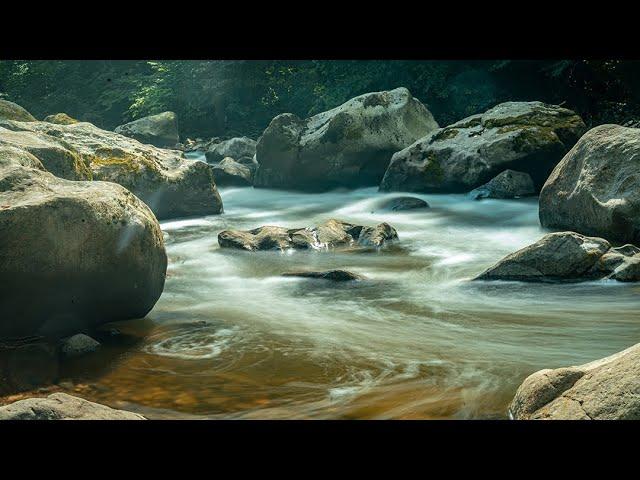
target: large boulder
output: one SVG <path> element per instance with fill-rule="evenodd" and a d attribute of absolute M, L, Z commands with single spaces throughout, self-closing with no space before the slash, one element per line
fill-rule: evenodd
<path fill-rule="evenodd" d="M 216 163 L 221 161 L 225 158 L 230 157 L 237 161 L 253 158 L 256 153 L 256 141 L 247 137 L 236 137 L 216 143 L 211 142 L 210 144 L 205 147 L 205 155 L 208 163 Z"/>
<path fill-rule="evenodd" d="M 592 129 L 586 133 L 557 166 L 545 184 L 540 194 L 539 203 L 539 215 L 541 224 L 545 227 L 556 229 L 570 229 L 588 235 L 596 235 L 621 242 L 640 243 L 640 129 L 623 127 L 616 125 L 602 125 Z"/>
<path fill-rule="evenodd" d="M 47 122 L 24 122 L 0 121 L 0 145 L 14 146 L 26 150 L 40 160 L 46 169 L 58 176 L 72 180 L 89 179 L 115 182 L 127 188 L 148 205 L 159 219 L 186 216 L 222 213 L 222 202 L 215 184 L 212 167 L 203 162 L 185 159 L 182 152 L 159 148 L 141 143 L 128 137 L 100 129 L 89 123 L 83 122 L 67 125 L 54 124 Z"/>
<path fill-rule="evenodd" d="M 357 247 L 371 247 L 380 248 L 390 242 L 399 239 L 396 230 L 386 223 L 371 227 L 356 225 L 333 219 L 331 219 L 315 227 L 294 229 L 276 226 L 263 226 L 249 231 L 227 230 L 220 232 L 218 236 L 218 242 L 221 248 L 231 248 L 252 251 L 273 250 L 306 249 L 324 250 L 336 248 Z"/>
<path fill-rule="evenodd" d="M 227 157 L 213 167 L 215 181 L 218 186 L 251 186 L 253 182 L 253 171 L 248 167 L 235 161 L 233 158 Z"/>
<path fill-rule="evenodd" d="M 518 389 L 509 409 L 510 416 L 515 419 L 531 419 L 586 420 L 593 419 L 616 420 L 640 420 L 640 343 L 623 351 L 602 359 L 579 366 L 541 370 L 529 376 Z"/>
<path fill-rule="evenodd" d="M 471 191 L 470 196 L 477 200 L 485 198 L 508 199 L 519 198 L 535 194 L 534 182 L 529 174 L 508 169 L 504 171 L 485 184 Z"/>
<path fill-rule="evenodd" d="M 13 120 L 26 122 L 37 121 L 26 109 L 12 102 L 6 100 L 0 99 L 0 120 Z"/>
<path fill-rule="evenodd" d="M 122 186 L 108 182 L 68 181 L 36 168 L 26 167 L 17 162 L 0 168 L 0 316 L 0 338 L 16 338 L 36 335 L 50 337 L 58 337 L 85 331 L 105 322 L 145 317 L 160 297 L 164 286 L 167 260 L 162 233 L 155 217 L 147 206 Z"/>
<path fill-rule="evenodd" d="M 122 410 L 115 409 L 63 393 L 54 393 L 45 398 L 31 398 L 22 400 L 0 407 L 0 420 L 147 420 L 142 415 Z"/>
<path fill-rule="evenodd" d="M 58 114 L 47 115 L 43 120 L 43 121 L 51 123 L 64 125 L 68 125 L 76 123 L 79 123 L 79 121 L 71 117 L 65 113 L 56 113 Z"/>
<path fill-rule="evenodd" d="M 575 143 L 585 130 L 585 124 L 577 114 L 568 109 L 539 102 L 508 102 L 497 105 L 483 114 L 474 115 L 441 129 L 432 132 L 406 148 L 394 154 L 379 188 L 384 191 L 442 192 L 466 192 L 482 185 L 504 170 L 511 169 L 529 174 L 533 180 L 537 191 L 541 188 L 551 171 L 564 155 Z"/>
<path fill-rule="evenodd" d="M 622 281 L 640 281 L 640 248 L 630 245 L 613 248 L 609 242 L 601 238 L 584 236 L 574 232 L 559 232 L 545 235 L 541 240 L 507 256 L 478 276 L 476 280 L 558 281 L 569 281 L 607 278 Z"/>
<path fill-rule="evenodd" d="M 178 127 L 175 113 L 168 111 L 159 114 L 143 117 L 128 123 L 116 127 L 114 131 L 125 136 L 133 138 L 143 143 L 149 144 L 160 147 L 174 148 L 179 141 Z"/>
<path fill-rule="evenodd" d="M 254 185 L 262 187 L 288 188 L 307 191 L 316 191 L 339 187 L 351 188 L 379 184 L 393 153 L 409 145 L 438 127 L 432 115 L 423 104 L 413 97 L 405 87 L 393 90 L 366 94 L 356 97 L 333 109 L 303 120 L 291 113 L 282 114 L 274 118 L 259 140 L 256 149 L 256 157 L 259 164 Z"/>

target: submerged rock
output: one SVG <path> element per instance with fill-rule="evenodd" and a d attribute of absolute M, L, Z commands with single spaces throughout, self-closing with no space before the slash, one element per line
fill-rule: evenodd
<path fill-rule="evenodd" d="M 289 188 L 306 191 L 316 191 L 342 187 L 350 188 L 379 184 L 393 153 L 409 145 L 438 127 L 431 114 L 424 105 L 414 98 L 405 87 L 389 91 L 369 93 L 356 97 L 337 107 L 303 120 L 291 113 L 282 114 L 274 118 L 257 143 L 256 156 L 259 166 L 256 174 L 255 185 L 260 187 Z"/>
<path fill-rule="evenodd" d="M 129 137 L 136 139 L 142 143 L 149 144 L 159 147 L 174 148 L 179 141 L 178 127 L 175 113 L 168 111 L 159 114 L 143 117 L 115 128 L 114 132 Z"/>
<path fill-rule="evenodd" d="M 509 280 L 532 281 L 584 280 L 605 278 L 623 281 L 640 281 L 640 249 L 632 245 L 613 248 L 606 239 L 584 236 L 574 232 L 559 232 L 545 235 L 541 240 L 507 256 L 474 279 L 477 280 Z"/>
<path fill-rule="evenodd" d="M 61 125 L 44 122 L 22 122 L 0 121 L 0 145 L 12 146 L 27 151 L 40 160 L 46 169 L 57 176 L 73 180 L 102 180 L 117 183 L 125 187 L 146 203 L 159 219 L 186 216 L 222 213 L 222 203 L 214 181 L 212 167 L 203 162 L 185 159 L 181 152 L 153 147 L 124 136 L 100 129 L 89 123 L 84 122 L 68 125 Z"/>
<path fill-rule="evenodd" d="M 466 192 L 482 185 L 505 169 L 511 169 L 529 174 L 533 179 L 536 191 L 540 189 L 554 167 L 568 150 L 572 147 L 586 128 L 584 122 L 575 112 L 558 106 L 544 104 L 540 102 L 508 102 L 497 105 L 483 114 L 474 115 L 453 124 L 430 133 L 406 148 L 394 154 L 380 185 L 382 191 L 440 192 L 445 193 Z"/>
<path fill-rule="evenodd" d="M 385 222 L 375 227 L 367 227 L 331 219 L 313 228 L 291 229 L 275 226 L 264 226 L 248 231 L 228 230 L 221 232 L 218 236 L 219 247 L 241 249 L 250 251 L 269 250 L 308 249 L 323 249 L 353 246 L 380 248 L 387 243 L 399 239 L 396 230 Z"/>
<path fill-rule="evenodd" d="M 28 391 L 51 385 L 58 381 L 60 372 L 58 353 L 55 343 L 38 336 L 32 336 L 8 341 L 0 339 L 0 396 L 13 394 L 17 392 Z"/>
<path fill-rule="evenodd" d="M 505 170 L 490 181 L 484 185 L 473 190 L 468 194 L 474 199 L 479 200 L 485 198 L 508 199 L 518 198 L 535 194 L 535 187 L 530 175 L 526 173 L 509 170 Z"/>
<path fill-rule="evenodd" d="M 147 420 L 142 415 L 122 410 L 118 410 L 63 393 L 54 393 L 45 398 L 32 398 L 21 400 L 5 406 L 0 407 L 0 420 Z"/>
<path fill-rule="evenodd" d="M 71 117 L 65 113 L 59 113 L 51 115 L 44 118 L 43 121 L 51 123 L 64 125 L 68 125 L 76 123 L 79 123 L 79 121 Z"/>
<path fill-rule="evenodd" d="M 256 155 L 256 141 L 247 137 L 237 137 L 215 143 L 209 143 L 204 150 L 207 162 L 212 163 L 220 162 L 225 158 L 230 157 L 238 162 L 246 161 L 247 159 L 251 160 Z"/>
<path fill-rule="evenodd" d="M 623 351 L 602 359 L 579 366 L 541 370 L 529 376 L 518 389 L 509 409 L 511 417 L 517 419 L 546 419 L 569 420 L 588 419 L 619 420 L 640 420 L 640 343 Z"/>
<path fill-rule="evenodd" d="M 163 290 L 167 262 L 162 233 L 155 217 L 146 205 L 120 185 L 104 182 L 70 181 L 56 177 L 50 173 L 16 164 L 0 168 L 0 285 L 0 338 L 15 338 L 33 335 L 62 336 L 89 330 L 94 326 L 111 321 L 144 317 L 152 308 Z"/>
<path fill-rule="evenodd" d="M 311 278 L 322 279 L 334 281 L 354 281 L 365 280 L 364 276 L 346 270 L 336 269 L 338 270 L 318 271 L 299 271 L 283 273 L 282 276 L 287 276 Z"/>
<path fill-rule="evenodd" d="M 66 357 L 75 357 L 84 355 L 95 351 L 100 347 L 100 343 L 87 335 L 83 334 L 77 334 L 62 340 L 60 347 L 61 353 Z"/>
<path fill-rule="evenodd" d="M 640 243 L 640 129 L 623 127 L 616 125 L 602 125 L 589 130 L 557 166 L 545 184 L 540 194 L 539 205 L 540 222 L 544 227 L 556 229 L 570 229 L 588 235 L 597 235 L 623 242 Z"/>
<path fill-rule="evenodd" d="M 37 121 L 26 109 L 15 103 L 6 100 L 0 99 L 0 120 L 12 120 L 26 122 Z"/>
<path fill-rule="evenodd" d="M 384 210 L 397 211 L 401 211 L 417 209 L 421 209 L 430 208 L 429 204 L 425 201 L 421 199 L 414 197 L 404 196 L 402 197 L 396 197 L 385 201 L 380 204 L 379 209 Z"/>
<path fill-rule="evenodd" d="M 235 161 L 234 159 L 227 157 L 222 160 L 219 164 L 213 166 L 213 169 L 215 181 L 218 186 L 251 186 L 253 183 L 253 173 L 250 168 Z"/>

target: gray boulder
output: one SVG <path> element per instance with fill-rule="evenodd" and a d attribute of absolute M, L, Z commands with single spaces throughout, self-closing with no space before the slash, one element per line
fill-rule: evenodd
<path fill-rule="evenodd" d="M 283 273 L 282 276 L 291 277 L 298 277 L 320 279 L 335 281 L 339 282 L 348 281 L 358 281 L 366 279 L 363 276 L 346 270 L 336 269 L 338 270 L 318 271 L 299 271 Z"/>
<path fill-rule="evenodd" d="M 561 107 L 535 102 L 509 102 L 500 104 L 484 113 L 472 116 L 453 124 L 430 133 L 406 148 L 394 154 L 380 185 L 381 191 L 444 192 L 466 192 L 482 185 L 506 169 L 511 169 L 529 174 L 538 192 L 552 170 L 585 130 L 585 124 L 575 112 Z"/>
<path fill-rule="evenodd" d="M 222 202 L 215 184 L 212 167 L 203 162 L 185 159 L 182 152 L 158 148 L 115 133 L 100 129 L 89 123 L 84 122 L 67 125 L 54 124 L 47 122 L 22 122 L 0 121 L 0 145 L 13 146 L 27 151 L 39 159 L 47 170 L 60 177 L 75 180 L 101 180 L 117 183 L 128 189 L 148 205 L 159 219 L 187 216 L 222 213 Z"/>
<path fill-rule="evenodd" d="M 393 153 L 409 145 L 438 127 L 431 114 L 424 105 L 414 98 L 405 87 L 389 91 L 369 93 L 354 98 L 335 108 L 303 120 L 291 113 L 282 114 L 274 118 L 259 140 L 256 149 L 256 157 L 259 165 L 256 173 L 255 186 L 315 191 L 341 187 L 351 188 L 378 184 L 382 178 Z"/>
<path fill-rule="evenodd" d="M 539 203 L 539 215 L 541 224 L 545 227 L 555 229 L 570 229 L 588 235 L 595 235 L 622 242 L 640 243 L 640 191 L 638 187 L 640 179 L 640 129 L 623 127 L 616 125 L 601 125 L 588 131 L 558 165 L 546 182 L 540 194 Z"/>
<path fill-rule="evenodd" d="M 205 148 L 205 155 L 208 163 L 216 163 L 222 161 L 225 157 L 230 157 L 237 161 L 248 159 L 252 159 L 256 153 L 256 141 L 247 137 L 238 137 L 215 143 L 209 143 Z"/>
<path fill-rule="evenodd" d="M 505 170 L 487 183 L 468 193 L 472 198 L 478 200 L 485 198 L 508 199 L 519 198 L 535 194 L 535 187 L 531 176 L 527 173 L 510 170 Z"/>
<path fill-rule="evenodd" d="M 63 340 L 62 341 L 60 347 L 61 353 L 66 357 L 76 357 L 88 354 L 96 351 L 100 347 L 100 343 L 87 335 L 83 334 L 77 334 Z"/>
<path fill-rule="evenodd" d="M 587 420 L 591 419 L 616 420 L 640 420 L 640 343 L 623 351 L 597 361 L 578 366 L 554 369 L 541 370 L 529 376 L 518 389 L 509 409 L 510 416 L 515 419 L 526 419 Z"/>
<path fill-rule="evenodd" d="M 62 336 L 88 330 L 97 325 L 111 321 L 144 317 L 155 304 L 163 290 L 167 262 L 162 233 L 155 217 L 147 206 L 121 185 L 105 182 L 68 181 L 38 169 L 26 167 L 18 163 L 0 168 L 0 285 L 0 338 L 16 338 L 34 335 L 49 336 Z"/>
<path fill-rule="evenodd" d="M 175 113 L 168 111 L 159 114 L 143 117 L 115 128 L 114 132 L 129 137 L 136 139 L 142 143 L 149 144 L 159 147 L 174 148 L 179 141 L 178 127 Z"/>
<path fill-rule="evenodd" d="M 22 400 L 0 407 L 0 420 L 147 420 L 142 415 L 122 410 L 118 410 L 63 393 L 54 393 L 45 398 L 31 398 Z"/>
<path fill-rule="evenodd" d="M 622 281 L 640 281 L 640 249 L 632 245 L 627 245 L 613 249 L 609 242 L 601 238 L 587 237 L 574 232 L 558 232 L 546 235 L 539 241 L 507 256 L 478 276 L 476 280 L 558 281 L 563 280 L 583 280 L 607 278 Z"/>
<path fill-rule="evenodd" d="M 379 248 L 390 242 L 399 239 L 396 230 L 385 222 L 375 227 L 368 227 L 352 224 L 338 220 L 331 219 L 315 227 L 299 229 L 292 229 L 275 226 L 264 226 L 248 231 L 228 230 L 221 232 L 218 236 L 218 242 L 221 248 L 232 248 L 250 251 L 272 250 L 307 249 L 323 250 L 336 248 L 357 247 L 372 247 Z"/>
<path fill-rule="evenodd" d="M 253 173 L 251 169 L 229 157 L 227 157 L 213 167 L 215 181 L 217 186 L 251 186 L 253 182 Z"/>
<path fill-rule="evenodd" d="M 425 201 L 415 197 L 403 196 L 401 197 L 397 197 L 381 202 L 379 209 L 384 210 L 397 211 L 401 211 L 419 209 L 423 209 L 430 208 L 429 204 Z"/>
<path fill-rule="evenodd" d="M 27 122 L 36 121 L 36 119 L 25 109 L 19 105 L 12 102 L 6 100 L 0 99 L 0 119 L 5 120 L 13 120 Z"/>

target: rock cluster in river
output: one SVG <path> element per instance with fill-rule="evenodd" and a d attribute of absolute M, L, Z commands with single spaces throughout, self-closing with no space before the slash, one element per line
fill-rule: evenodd
<path fill-rule="evenodd" d="M 546 182 L 540 194 L 539 203 L 540 222 L 544 227 L 556 229 L 569 229 L 588 235 L 597 235 L 616 241 L 640 244 L 640 129 L 623 127 L 616 125 L 601 125 L 587 132 L 556 167 Z"/>
<path fill-rule="evenodd" d="M 77 397 L 62 393 L 54 393 L 45 398 L 31 398 L 22 400 L 0 407 L 0 420 L 147 420 L 142 415 L 122 410 L 118 410 Z"/>
<path fill-rule="evenodd" d="M 158 148 L 115 133 L 103 130 L 85 122 L 63 125 L 37 121 L 23 122 L 0 120 L 0 147 L 14 147 L 29 153 L 38 159 L 47 170 L 59 177 L 71 180 L 102 180 L 120 184 L 146 203 L 160 219 L 182 216 L 214 214 L 222 212 L 222 203 L 215 184 L 212 167 L 203 162 L 186 160 L 181 152 Z"/>
<path fill-rule="evenodd" d="M 504 170 L 511 169 L 529 174 L 533 180 L 537 192 L 543 184 L 554 167 L 585 131 L 585 124 L 575 112 L 562 107 L 535 102 L 507 102 L 497 105 L 484 113 L 471 116 L 446 127 L 435 130 L 401 151 L 394 153 L 380 186 L 383 191 L 439 192 L 444 193 L 466 192 L 482 185 Z"/>
<path fill-rule="evenodd" d="M 174 112 L 167 111 L 158 114 L 140 118 L 128 123 L 116 127 L 114 131 L 119 134 L 136 139 L 142 143 L 153 145 L 157 147 L 168 148 L 173 148 L 179 143 L 179 136 L 177 120 Z"/>
<path fill-rule="evenodd" d="M 539 241 L 507 256 L 478 276 L 476 280 L 556 281 L 567 280 L 612 279 L 622 281 L 640 281 L 640 248 L 630 244 L 615 248 L 605 239 L 594 237 L 587 237 L 574 232 L 558 232 L 546 235 Z"/>
<path fill-rule="evenodd" d="M 323 249 L 352 246 L 380 248 L 391 241 L 397 240 L 398 236 L 396 230 L 387 223 L 382 223 L 376 226 L 368 226 L 356 225 L 338 220 L 331 219 L 313 228 L 288 228 L 276 226 L 263 226 L 249 231 L 225 230 L 218 235 L 218 242 L 221 248 L 231 248 L 251 251 L 270 250 L 306 249 Z"/>
<path fill-rule="evenodd" d="M 282 114 L 274 118 L 259 140 L 256 147 L 256 158 L 259 165 L 254 184 L 259 187 L 287 188 L 305 191 L 317 191 L 340 187 L 352 188 L 369 185 L 378 185 L 393 153 L 409 145 L 438 127 L 432 115 L 424 105 L 412 96 L 405 87 L 389 91 L 369 93 L 354 98 L 331 110 L 303 119 L 291 113 Z"/>
<path fill-rule="evenodd" d="M 509 409 L 512 417 L 516 419 L 532 419 L 583 420 L 594 419 L 617 420 L 640 420 L 640 343 L 623 351 L 594 362 L 579 366 L 541 370 L 529 376 L 518 389 Z"/>
<path fill-rule="evenodd" d="M 68 181 L 45 171 L 41 163 L 30 152 L 0 145 L 0 262 L 0 339 L 34 335 L 60 335 L 76 333 L 109 321 L 143 317 L 153 306 L 163 290 L 167 261 L 162 234 L 158 222 L 148 206 L 123 187 L 114 183 L 94 181 Z"/>

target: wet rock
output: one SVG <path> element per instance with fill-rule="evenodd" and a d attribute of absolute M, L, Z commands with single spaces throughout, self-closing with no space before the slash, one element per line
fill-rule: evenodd
<path fill-rule="evenodd" d="M 530 175 L 526 173 L 509 170 L 505 170 L 490 181 L 484 185 L 473 190 L 468 194 L 474 199 L 479 200 L 483 198 L 510 199 L 523 197 L 535 194 L 535 187 Z"/>
<path fill-rule="evenodd" d="M 135 413 L 122 410 L 118 410 L 63 393 L 54 393 L 45 398 L 32 398 L 18 401 L 8 405 L 0 407 L 0 420 L 146 420 L 143 416 Z"/>
<path fill-rule="evenodd" d="M 311 249 L 325 249 L 354 246 L 380 248 L 389 242 L 399 239 L 396 230 L 385 222 L 375 227 L 367 227 L 337 220 L 331 219 L 315 227 L 295 229 L 273 226 L 264 226 L 248 231 L 228 230 L 221 232 L 218 236 L 218 242 L 221 248 L 233 248 L 251 251 L 266 250 Z"/>
<path fill-rule="evenodd" d="M 535 281 L 584 280 L 604 278 L 625 281 L 640 281 L 640 249 L 632 245 L 616 248 L 612 248 L 609 242 L 601 238 L 584 236 L 574 232 L 558 232 L 546 235 L 539 241 L 507 256 L 474 279 L 477 280 L 506 280 Z"/>
<path fill-rule="evenodd" d="M 0 99 L 0 119 L 7 120 L 12 120 L 26 122 L 36 121 L 36 119 L 25 109 L 19 105 L 12 102 L 6 100 Z"/>
<path fill-rule="evenodd" d="M 205 155 L 208 163 L 216 163 L 221 161 L 225 158 L 230 157 L 239 162 L 248 159 L 252 159 L 256 153 L 256 141 L 247 137 L 236 137 L 216 143 L 211 143 L 205 147 Z"/>
<path fill-rule="evenodd" d="M 66 357 L 76 357 L 88 354 L 96 351 L 100 347 L 100 343 L 87 335 L 83 334 L 77 334 L 65 339 L 61 342 L 60 349 L 62 354 Z"/>
<path fill-rule="evenodd" d="M 640 189 L 638 185 L 640 178 L 640 129 L 623 127 L 616 125 L 601 125 L 588 131 L 558 165 L 546 182 L 540 194 L 539 205 L 540 222 L 544 227 L 556 229 L 569 229 L 588 235 L 595 235 L 622 242 L 640 243 Z"/>
<path fill-rule="evenodd" d="M 405 196 L 403 197 L 396 197 L 385 201 L 381 203 L 378 209 L 382 210 L 399 211 L 430 208 L 429 204 L 425 201 L 415 197 Z"/>
<path fill-rule="evenodd" d="M 253 173 L 251 169 L 229 157 L 225 157 L 219 164 L 213 166 L 213 169 L 215 181 L 218 186 L 251 186 L 253 182 Z"/>
<path fill-rule="evenodd" d="M 259 164 L 254 185 L 261 187 L 286 188 L 307 191 L 316 191 L 342 187 L 352 188 L 379 183 L 393 153 L 409 145 L 438 127 L 431 114 L 424 105 L 414 98 L 406 88 L 370 93 L 358 96 L 335 108 L 303 120 L 291 113 L 282 114 L 274 118 L 257 143 L 256 157 Z"/>
<path fill-rule="evenodd" d="M 0 169 L 0 313 L 0 338 L 15 338 L 33 335 L 62 336 L 90 330 L 94 326 L 111 321 L 145 317 L 163 291 L 167 262 L 162 233 L 155 217 L 147 206 L 123 187 L 113 183 L 64 180 L 44 171 L 16 163 Z"/>
<path fill-rule="evenodd" d="M 137 140 L 142 143 L 149 144 L 159 147 L 174 148 L 179 141 L 178 127 L 175 113 L 168 111 L 159 114 L 143 117 L 115 128 L 114 132 Z"/>
<path fill-rule="evenodd" d="M 43 121 L 56 124 L 65 125 L 71 125 L 69 124 L 79 123 L 79 121 L 71 117 L 65 113 L 59 113 L 51 115 L 44 118 Z"/>
<path fill-rule="evenodd" d="M 467 192 L 482 185 L 507 168 L 530 174 L 537 192 L 541 188 L 551 171 L 586 129 L 584 122 L 575 112 L 558 106 L 544 104 L 540 102 L 507 102 L 496 106 L 482 114 L 474 115 L 441 129 L 434 131 L 394 154 L 380 185 L 381 191 L 402 191 L 446 193 Z"/>
<path fill-rule="evenodd" d="M 565 420 L 592 419 L 623 420 L 640 419 L 640 343 L 630 348 L 605 358 L 584 365 L 564 368 L 541 370 L 529 376 L 518 389 L 509 409 L 513 419 L 552 419 Z"/>
<path fill-rule="evenodd" d="M 346 270 L 336 269 L 337 270 L 319 271 L 297 271 L 284 273 L 282 276 L 286 276 L 310 278 L 323 279 L 342 282 L 343 281 L 354 281 L 365 280 L 364 276 Z"/>
<path fill-rule="evenodd" d="M 158 148 L 112 132 L 102 130 L 89 123 L 84 122 L 68 125 L 60 125 L 47 122 L 16 122 L 0 120 L 0 145 L 12 146 L 27 151 L 40 160 L 46 169 L 57 176 L 72 180 L 102 180 L 117 183 L 125 187 L 146 203 L 158 218 L 163 219 L 184 216 L 215 214 L 222 212 L 222 203 L 214 181 L 212 167 L 204 162 L 185 159 L 182 152 Z"/>

